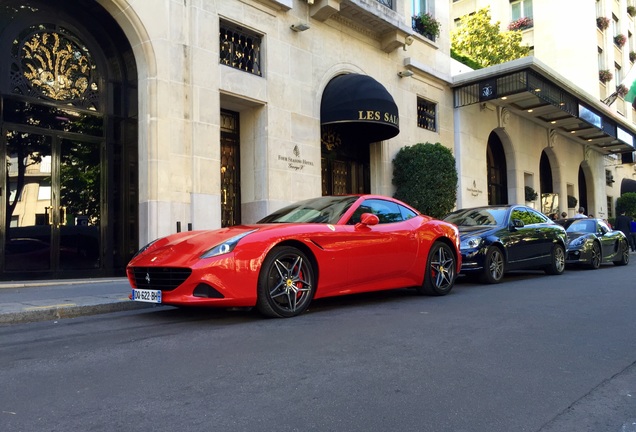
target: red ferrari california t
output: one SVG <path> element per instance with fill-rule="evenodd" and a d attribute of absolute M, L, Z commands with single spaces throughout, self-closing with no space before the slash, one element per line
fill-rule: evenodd
<path fill-rule="evenodd" d="M 183 232 L 157 239 L 141 249 L 127 265 L 127 275 L 132 286 L 131 300 L 179 306 L 256 307 L 263 315 L 275 317 L 293 317 L 305 311 L 313 299 L 372 291 L 412 287 L 419 293 L 440 296 L 450 293 L 461 266 L 458 230 L 454 225 L 423 215 L 409 206 L 392 198 L 375 195 L 350 195 L 346 196 L 325 196 L 299 202 L 276 211 L 255 224 L 235 226 L 221 229 Z"/>

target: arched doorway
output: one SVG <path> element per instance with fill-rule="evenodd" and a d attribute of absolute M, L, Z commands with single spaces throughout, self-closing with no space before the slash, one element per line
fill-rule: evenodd
<path fill-rule="evenodd" d="M 488 139 L 487 152 L 487 159 L 488 203 L 490 205 L 508 204 L 507 179 L 507 167 L 504 149 L 500 138 L 495 132 L 491 132 Z"/>
<path fill-rule="evenodd" d="M 587 187 L 585 174 L 584 169 L 580 165 L 578 173 L 578 184 L 579 206 L 584 208 L 586 212 L 589 212 L 589 209 L 587 197 Z"/>
<path fill-rule="evenodd" d="M 131 47 L 112 17 L 96 2 L 61 0 L 55 2 L 0 0 L 0 51 L 4 60 L 0 65 L 0 99 L 3 108 L 0 120 L 0 155 L 6 162 L 0 165 L 0 175 L 6 192 L 0 202 L 0 279 L 89 277 L 124 274 L 125 265 L 138 247 L 137 148 L 137 76 Z"/>

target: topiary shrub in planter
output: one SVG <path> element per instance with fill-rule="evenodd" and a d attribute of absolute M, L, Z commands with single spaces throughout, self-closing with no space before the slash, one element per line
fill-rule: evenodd
<path fill-rule="evenodd" d="M 435 218 L 442 218 L 454 208 L 457 196 L 458 177 L 455 159 L 450 149 L 439 143 L 432 144 L 427 142 L 404 147 L 400 149 L 393 160 L 393 184 L 397 187 L 393 197 L 401 200 L 417 209 L 422 213 Z"/>
<path fill-rule="evenodd" d="M 525 186 L 525 201 L 528 202 L 534 201 L 538 198 L 538 194 L 533 188 L 529 186 Z"/>
<path fill-rule="evenodd" d="M 571 195 L 567 195 L 567 202 L 568 208 L 576 208 L 578 202 L 577 198 Z"/>

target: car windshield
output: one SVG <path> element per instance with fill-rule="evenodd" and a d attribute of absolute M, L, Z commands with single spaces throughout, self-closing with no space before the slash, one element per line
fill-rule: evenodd
<path fill-rule="evenodd" d="M 334 224 L 338 222 L 342 216 L 359 197 L 355 196 L 326 196 L 296 203 L 276 211 L 257 222 L 258 224 L 269 223 L 319 223 Z"/>
<path fill-rule="evenodd" d="M 504 225 L 506 221 L 507 208 L 476 208 L 470 209 L 459 210 L 448 215 L 443 219 L 446 221 L 454 224 L 458 226 L 493 226 Z"/>
<path fill-rule="evenodd" d="M 592 219 L 574 219 L 563 225 L 565 226 L 567 232 L 577 232 L 596 233 L 596 221 Z"/>

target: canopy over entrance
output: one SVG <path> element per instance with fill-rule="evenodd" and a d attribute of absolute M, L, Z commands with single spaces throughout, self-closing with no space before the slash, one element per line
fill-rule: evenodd
<path fill-rule="evenodd" d="M 321 126 L 329 127 L 343 138 L 361 144 L 366 144 L 392 138 L 399 133 L 399 116 L 398 109 L 392 97 L 383 85 L 369 76 L 357 74 L 348 74 L 338 76 L 331 80 L 324 90 L 321 103 Z"/>

